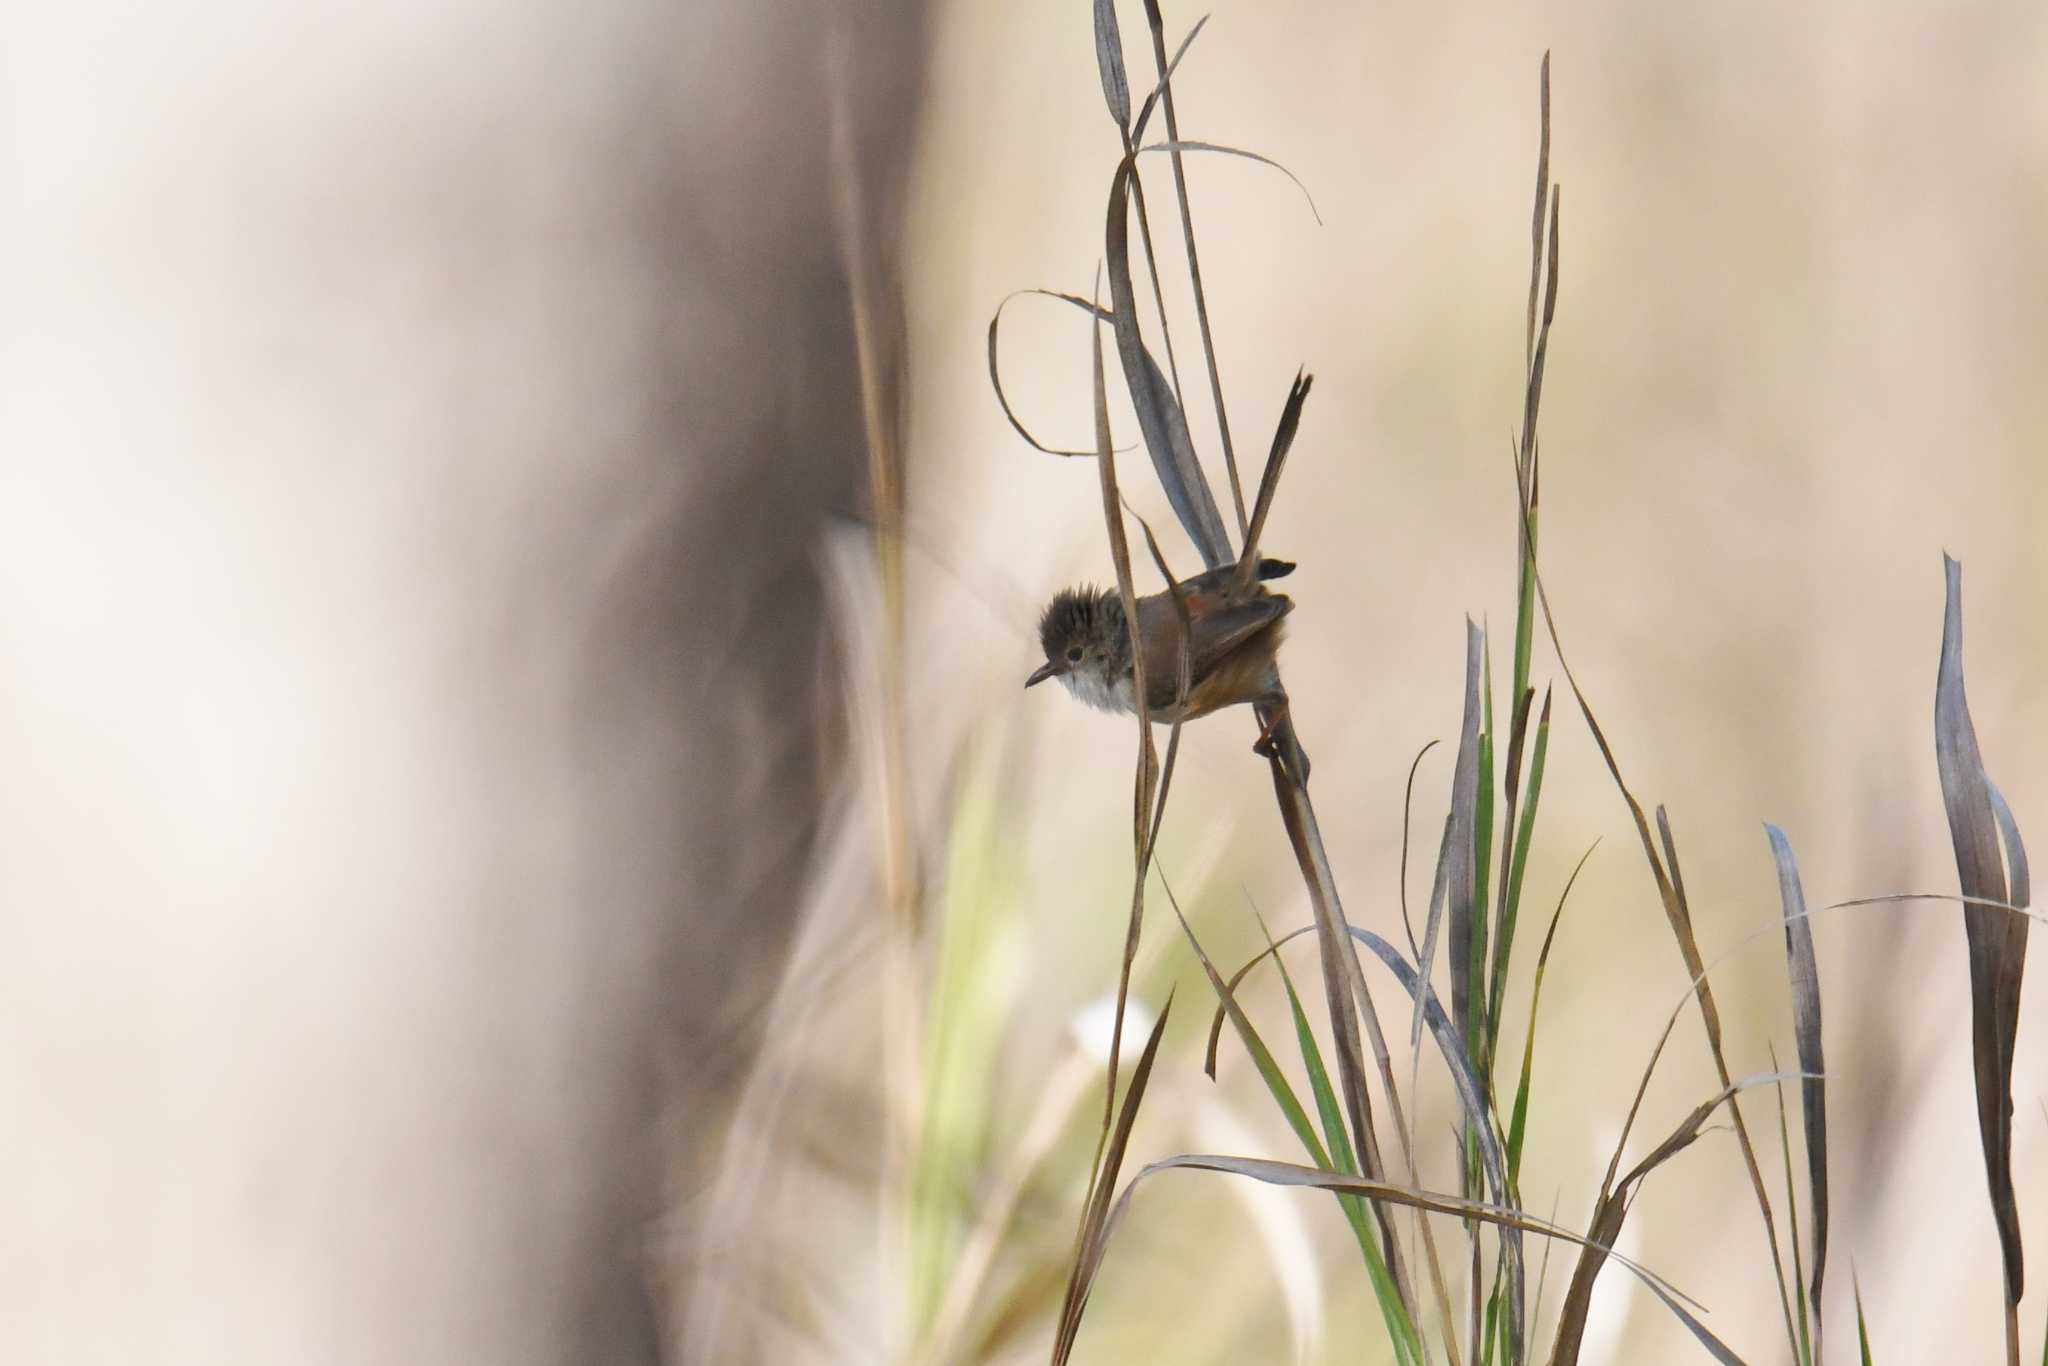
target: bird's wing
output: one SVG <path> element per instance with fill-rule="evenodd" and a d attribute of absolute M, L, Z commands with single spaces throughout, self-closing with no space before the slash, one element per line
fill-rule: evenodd
<path fill-rule="evenodd" d="M 1191 685 L 1203 678 L 1222 660 L 1252 636 L 1285 616 L 1294 607 L 1291 598 L 1268 593 L 1225 604 L 1214 597 L 1202 598 L 1189 591 L 1192 639 L 1189 651 Z M 1141 631 L 1149 649 L 1145 660 L 1151 690 L 1160 688 L 1163 679 L 1167 697 L 1173 694 L 1180 664 L 1180 634 L 1173 603 L 1164 593 L 1139 602 Z"/>

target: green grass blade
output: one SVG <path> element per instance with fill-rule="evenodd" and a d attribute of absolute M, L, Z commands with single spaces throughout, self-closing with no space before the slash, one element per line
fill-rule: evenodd
<path fill-rule="evenodd" d="M 1576 879 L 1597 846 L 1597 840 L 1581 857 L 1564 886 L 1541 947 L 1535 973 L 1521 1068 L 1508 1134 L 1506 1159 L 1511 1189 L 1519 1192 L 1519 1171 L 1526 1126 L 1538 1013 L 1548 959 L 1562 912 Z"/>
<path fill-rule="evenodd" d="M 1186 938 L 1261 1077 L 1289 1125 L 1319 1168 L 1344 1175 L 1358 1175 L 1356 1162 L 1346 1134 L 1344 1112 L 1338 1104 L 1306 1020 L 1277 949 L 1268 935 L 1269 953 L 1283 974 L 1324 1128 L 1332 1143 L 1326 1150 L 1290 1082 L 1189 925 L 1170 883 L 1160 872 L 1162 888 Z M 1359 1242 L 1399 1361 L 1421 1361 L 1419 1341 L 1373 1231 L 1365 1202 L 1359 1196 L 1339 1193 L 1339 1200 Z"/>
<path fill-rule="evenodd" d="M 1534 577 L 1532 571 L 1536 515 L 1532 505 L 1526 524 L 1528 531 L 1526 538 L 1518 534 L 1518 541 L 1526 539 L 1529 543 L 1523 548 L 1518 573 L 1518 592 L 1512 684 L 1517 697 L 1529 687 L 1534 621 Z"/>
<path fill-rule="evenodd" d="M 1324 1169 L 1349 1175 L 1359 1175 L 1355 1154 L 1348 1137 L 1344 1109 L 1336 1094 L 1301 1000 L 1278 953 L 1273 958 L 1280 970 L 1308 1080 L 1329 1145 L 1330 1157 L 1317 1159 Z M 1392 1340 L 1398 1352 L 1417 1361 L 1425 1360 L 1419 1333 L 1410 1319 L 1376 1236 L 1363 1198 L 1340 1193 L 1339 1201 L 1354 1231 Z"/>
<path fill-rule="evenodd" d="M 1497 1045 L 1512 947 L 1517 925 L 1527 859 L 1546 761 L 1550 718 L 1551 694 L 1547 688 L 1537 729 L 1527 788 L 1519 814 L 1501 922 L 1496 939 L 1489 1011 L 1493 1039 Z"/>

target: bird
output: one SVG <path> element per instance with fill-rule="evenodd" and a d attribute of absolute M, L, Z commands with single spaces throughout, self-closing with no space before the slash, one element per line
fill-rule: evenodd
<path fill-rule="evenodd" d="M 1293 599 L 1266 589 L 1265 582 L 1289 575 L 1297 566 L 1283 559 L 1258 558 L 1255 574 L 1244 574 L 1239 564 L 1225 564 L 1177 585 L 1189 623 L 1185 634 L 1170 590 L 1137 599 L 1138 640 L 1143 641 L 1148 718 L 1158 723 L 1193 720 L 1241 702 L 1264 706 L 1269 710 L 1254 752 L 1272 755 L 1274 730 L 1287 716 L 1287 698 L 1275 662 Z M 1056 677 L 1076 699 L 1104 711 L 1133 715 L 1137 709 L 1133 647 L 1120 592 L 1085 585 L 1059 590 L 1044 609 L 1038 630 L 1046 661 L 1026 678 L 1026 688 Z M 1180 688 L 1184 642 L 1188 669 L 1185 699 Z M 1306 782 L 1306 757 L 1297 764 L 1297 780 Z"/>

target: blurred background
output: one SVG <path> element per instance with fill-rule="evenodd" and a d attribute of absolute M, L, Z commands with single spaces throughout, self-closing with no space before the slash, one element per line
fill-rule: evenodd
<path fill-rule="evenodd" d="M 0 1344 L 18 1361 L 781 1362 L 1044 1359 L 1085 1177 L 1129 890 L 1131 725 L 1019 683 L 1037 661 L 1036 609 L 1057 585 L 1110 576 L 1093 467 L 1031 451 L 1004 420 L 987 382 L 989 317 L 1013 289 L 1090 291 L 1118 134 L 1103 109 L 1086 4 L 269 6 L 48 6 L 19 14 L 6 68 L 0 513 L 0 1146 L 11 1162 L 0 1256 Z M 1810 902 L 1956 886 L 1930 737 L 1945 548 L 1964 562 L 1970 699 L 1987 764 L 2038 849 L 2048 825 L 2048 577 L 2039 433 L 2048 428 L 2048 15 L 2030 5 L 1566 6 L 1484 17 L 1303 2 L 1220 5 L 1175 78 L 1182 132 L 1282 160 L 1315 198 L 1248 161 L 1191 158 L 1193 209 L 1237 448 L 1261 454 L 1297 365 L 1318 377 L 1266 543 L 1299 564 L 1286 672 L 1350 918 L 1391 935 L 1399 916 L 1403 784 L 1415 751 L 1458 730 L 1464 617 L 1512 626 L 1515 495 L 1507 442 L 1519 420 L 1538 60 L 1552 50 L 1563 270 L 1543 416 L 1544 572 L 1569 658 L 1639 796 L 1668 804 L 1738 1074 L 1791 1050 L 1768 819 L 1792 838 Z M 1818 916 L 1835 1188 L 1829 1323 L 1846 1342 L 1852 1261 L 1885 1360 L 1990 1359 L 2001 1293 L 1974 1123 L 1960 913 L 1937 903 Z M 1531 1210 L 1582 1228 L 1650 1044 L 1687 984 L 1623 807 L 1578 716 L 1560 698 L 1528 894 L 1547 914 L 1579 854 L 1601 840 L 1564 914 L 1545 994 L 1525 1190 Z M 1113 1242 L 1077 1360 L 1376 1361 L 1384 1332 L 1328 1199 L 1172 1174 L 1153 1180 Z M 1190 729 L 1158 858 L 1205 946 L 1229 966 L 1308 915 L 1243 716 Z M 1735 1145 L 1718 1131 L 1648 1183 L 1621 1245 L 1707 1304 L 1713 1328 L 1750 1360 L 1784 1358 L 1773 1280 Z M 1155 888 L 1133 993 L 1149 1011 L 1180 987 L 1132 1161 L 1189 1149 L 1297 1156 L 1239 1048 L 1200 1074 L 1209 992 Z M 1088 330 L 1067 305 L 1025 298 L 1004 313 L 1000 361 L 1012 403 L 1048 445 L 1090 444 Z M 1601 1281 L 1587 1360 L 1692 1359 L 1685 1332 L 1613 1267 Z M 2014 1142 L 2025 1231 L 2044 1247 L 2043 1003 L 2023 1001 Z M 1651 1086 L 1636 1150 L 1717 1088 L 1693 1017 Z M 1133 457 L 1126 488 L 1183 572 L 1195 559 Z M 1435 829 L 1450 782 L 1447 744 L 1416 779 L 1418 828 Z M 1163 163 L 1148 166 L 1169 286 L 1181 278 Z M 1185 288 L 1167 302 L 1191 395 L 1202 391 Z M 1122 6 L 1134 86 L 1151 67 L 1142 7 Z M 1419 1133 L 1444 1133 L 1455 1111 L 1425 1077 Z M 1220 481 L 1213 412 L 1192 402 L 1194 439 Z M 1262 978 L 1251 1008 L 1284 1031 L 1284 1004 Z M 1203 11 L 1167 9 L 1170 45 Z M 1518 1048 L 1527 971 L 1507 1005 Z"/>

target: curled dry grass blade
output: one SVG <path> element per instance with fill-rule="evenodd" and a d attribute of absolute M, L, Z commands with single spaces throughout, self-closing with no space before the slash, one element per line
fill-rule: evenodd
<path fill-rule="evenodd" d="M 2017 1311 L 2024 1280 L 2021 1234 L 2011 1170 L 2011 1081 L 2029 920 L 2000 913 L 1968 903 L 1964 911 L 1971 989 L 1971 1019 L 1978 1122 L 1990 1197 L 2001 1247 L 2005 1283 L 2007 1360 L 2013 1366 L 2019 1361 Z M 2014 875 L 2013 903 L 2027 904 L 2025 851 L 2002 799 L 1996 800 L 1984 767 L 1967 702 L 1962 657 L 1961 565 L 1944 555 L 1946 600 L 1935 704 L 1936 758 L 1963 896 L 1999 902 L 2007 901 L 2007 879 L 1999 853 L 2003 835 Z"/>
<path fill-rule="evenodd" d="M 1823 1358 L 1822 1293 L 1826 1261 L 1829 1212 L 1827 1165 L 1827 1136 L 1821 996 L 1813 937 L 1796 863 L 1788 841 L 1778 826 L 1767 825 L 1781 891 L 1798 1060 L 1802 1075 L 1802 1107 L 1808 1165 L 1809 1201 L 1813 1219 L 1813 1271 L 1808 1291 L 1813 1323 L 1813 1360 Z M 1798 1231 L 1794 1230 L 1795 1255 Z"/>
<path fill-rule="evenodd" d="M 1360 1194 L 1373 1200 L 1468 1219 L 1575 1244 L 1615 1261 L 1638 1278 L 1716 1360 L 1731 1366 L 1742 1366 L 1742 1359 L 1704 1325 L 1689 1307 L 1690 1300 L 1653 1272 L 1607 1246 L 1597 1246 L 1585 1236 L 1514 1210 L 1449 1195 L 1357 1177 L 1344 1176 L 1295 1164 L 1216 1154 L 1183 1154 L 1153 1162 L 1135 1174 L 1109 1215 L 1107 1226 L 1112 1229 L 1123 1218 L 1138 1187 L 1153 1173 L 1178 1169 L 1211 1171 L 1243 1176 L 1270 1184 Z M 1708 1115 L 1731 1093 L 1725 1093 L 1688 1120 L 1692 1132 L 1672 1135 L 1678 1151 L 1691 1142 Z M 1744 1086 L 1763 1084 L 1771 1078 L 1746 1079 Z M 1670 1155 L 1660 1148 L 1659 1162 Z"/>
<path fill-rule="evenodd" d="M 987 349 L 989 377 L 1001 410 L 1015 431 L 1033 448 L 1043 453 L 1065 458 L 1094 458 L 1096 449 L 1071 449 L 1055 447 L 1041 442 L 1023 423 L 1009 401 L 1001 380 L 998 349 L 999 327 L 1004 309 L 1013 301 L 1023 295 L 1043 296 L 1068 302 L 1099 320 L 1110 321 L 1110 312 L 1091 301 L 1072 294 L 1040 288 L 1012 291 L 999 303 L 988 326 Z"/>

